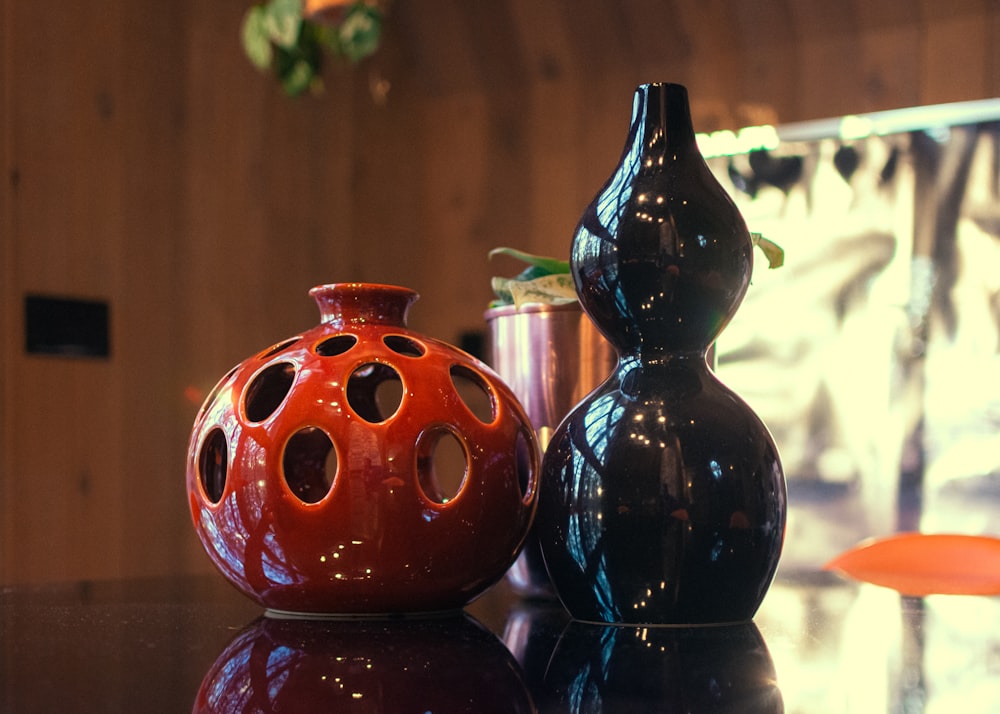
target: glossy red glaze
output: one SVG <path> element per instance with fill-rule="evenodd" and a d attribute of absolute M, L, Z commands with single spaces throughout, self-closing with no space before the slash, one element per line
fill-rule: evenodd
<path fill-rule="evenodd" d="M 320 308 L 322 324 L 243 361 L 219 382 L 195 419 L 187 459 L 187 493 L 196 532 L 219 571 L 244 593 L 270 609 L 306 613 L 359 614 L 438 611 L 461 608 L 501 577 L 519 553 L 534 514 L 540 456 L 532 428 L 515 396 L 486 365 L 446 343 L 407 330 L 407 311 L 418 295 L 405 288 L 348 282 L 314 288 L 311 293 Z M 446 487 L 440 451 L 447 442 L 459 456 L 453 487 Z"/>
<path fill-rule="evenodd" d="M 425 619 L 315 621 L 259 618 L 233 639 L 204 677 L 192 710 L 195 714 L 231 714 L 235 712 L 411 712 L 498 714 L 526 714 L 536 711 L 516 660 L 497 637 L 468 616 Z"/>

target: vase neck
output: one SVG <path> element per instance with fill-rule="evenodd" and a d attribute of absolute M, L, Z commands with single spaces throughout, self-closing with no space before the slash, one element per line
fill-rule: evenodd
<path fill-rule="evenodd" d="M 629 134 L 620 163 L 581 217 L 572 244 L 570 266 L 582 307 L 620 354 L 635 354 L 652 363 L 672 353 L 702 354 L 723 329 L 736 310 L 750 280 L 752 244 L 742 216 L 701 155 L 696 142 L 685 87 L 674 84 L 646 84 L 636 88 Z"/>
<path fill-rule="evenodd" d="M 683 85 L 667 83 L 640 84 L 634 93 L 632 120 L 629 145 L 625 150 L 637 156 L 652 156 L 673 153 L 696 146 L 696 141 L 691 118 L 687 90 Z"/>
<path fill-rule="evenodd" d="M 409 308 L 419 296 L 416 292 L 407 288 L 388 285 L 365 283 L 339 283 L 318 286 L 309 291 L 319 308 L 322 323 L 342 327 L 348 325 L 371 324 L 380 324 L 388 326 L 406 327 Z"/>

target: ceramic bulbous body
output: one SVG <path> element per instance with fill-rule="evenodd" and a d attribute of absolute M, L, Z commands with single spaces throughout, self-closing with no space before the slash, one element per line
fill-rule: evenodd
<path fill-rule="evenodd" d="M 536 504 L 539 454 L 531 424 L 513 394 L 486 365 L 446 343 L 408 330 L 405 317 L 417 293 L 394 286 L 347 283 L 316 287 L 311 293 L 321 309 L 321 324 L 243 361 L 220 381 L 195 420 L 188 453 L 187 492 L 195 529 L 213 563 L 238 589 L 269 609 L 299 613 L 369 615 L 458 609 L 501 578 L 516 557 L 530 527 Z"/>
<path fill-rule="evenodd" d="M 550 576 L 562 601 L 575 619 L 611 623 L 696 624 L 747 621 L 757 611 L 775 573 L 783 540 L 786 508 L 785 484 L 777 450 L 767 430 L 749 406 L 715 377 L 706 364 L 706 352 L 736 311 L 748 287 L 752 268 L 752 243 L 743 219 L 698 152 L 684 86 L 640 85 L 635 94 L 632 122 L 620 165 L 582 216 L 572 244 L 571 267 L 581 304 L 620 356 L 615 372 L 568 415 L 550 441 L 545 454 L 536 528 Z"/>

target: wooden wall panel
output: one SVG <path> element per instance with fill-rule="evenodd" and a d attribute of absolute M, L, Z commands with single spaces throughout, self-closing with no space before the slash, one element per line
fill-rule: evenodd
<path fill-rule="evenodd" d="M 326 280 L 351 249 L 350 155 L 326 147 L 351 145 L 354 74 L 329 79 L 329 97 L 292 102 L 250 68 L 239 47 L 237 30 L 245 5 L 238 2 L 170 6 L 152 14 L 142 4 L 107 1 L 99 11 L 48 13 L 43 6 L 9 3 L 5 10 L 16 30 L 3 36 L 17 58 L 25 45 L 44 48 L 32 62 L 10 61 L 4 67 L 10 79 L 4 122 L 12 135 L 4 158 L 18 175 L 17 188 L 4 195 L 11 241 L 5 236 L 4 295 L 19 305 L 26 291 L 105 299 L 112 308 L 112 354 L 108 361 L 22 355 L 20 312 L 12 309 L 4 345 L 4 534 L 0 576 L 7 580 L 40 580 L 207 569 L 190 525 L 182 489 L 186 440 L 199 398 L 237 360 L 315 322 L 317 311 L 305 293 L 311 285 Z"/>
<path fill-rule="evenodd" d="M 992 97 L 1000 96 L 1000 42 L 988 41 L 983 49 L 986 56 L 988 77 L 984 95 Z M 987 35 L 994 38 L 1000 34 L 1000 5 L 994 4 L 986 19 Z"/>
<path fill-rule="evenodd" d="M 185 430 L 190 407 L 178 394 L 178 366 L 183 363 L 178 350 L 178 328 L 184 316 L 175 309 L 181 269 L 179 243 L 186 225 L 182 211 L 184 150 L 187 135 L 185 95 L 178 77 L 183 71 L 184 35 L 176 29 L 183 26 L 186 8 L 177 2 L 152 13 L 133 3 L 123 3 L 115 42 L 119 71 L 113 93 L 119 127 L 115 150 L 119 164 L 122 199 L 119 208 L 122 228 L 114 260 L 116 276 L 112 307 L 116 342 L 111 365 L 116 372 L 118 422 L 113 437 L 117 453 L 113 481 L 116 491 L 107 498 L 121 513 L 118 551 L 106 559 L 103 568 L 110 573 L 147 574 L 185 569 L 179 526 L 184 521 L 183 505 L 177 503 Z M 46 578 L 65 577 L 60 570 L 48 570 Z M 76 549 L 86 548 L 87 538 Z M 92 558 L 92 547 L 84 551 Z"/>
<path fill-rule="evenodd" d="M 15 174 L 7 224 L 12 226 L 10 261 L 5 267 L 6 296 L 16 306 L 10 333 L 4 339 L 4 361 L 10 360 L 4 417 L 11 422 L 4 445 L 4 533 L 2 565 L 5 575 L 33 580 L 47 572 L 110 572 L 106 564 L 116 562 L 121 546 L 122 515 L 117 495 L 120 478 L 121 387 L 111 361 L 23 356 L 23 299 L 28 292 L 112 300 L 119 275 L 117 257 L 121 242 L 121 161 L 115 147 L 118 125 L 113 98 L 117 67 L 115 24 L 119 18 L 118 6 L 110 4 L 98 23 L 87 8 L 67 8 L 49 21 L 41 17 L 38 6 L 22 3 L 5 6 L 5 18 L 18 32 L 5 31 L 8 59 L 5 122 L 12 138 L 5 157 L 8 175 Z M 78 545 L 87 539 L 94 545 L 86 555 Z M 112 333 L 112 350 L 119 335 Z M 15 60 L 30 55 L 31 62 Z"/>
<path fill-rule="evenodd" d="M 525 224 L 518 234 L 497 237 L 503 244 L 544 255 L 559 255 L 567 253 L 575 217 L 586 203 L 583 191 L 587 190 L 589 161 L 582 129 L 601 112 L 601 78 L 595 78 L 593 87 L 579 81 L 580 76 L 597 76 L 593 57 L 578 55 L 579 41 L 574 39 L 583 31 L 593 39 L 593 30 L 580 28 L 575 21 L 579 16 L 567 10 L 564 3 L 550 1 L 529 5 L 511 2 L 517 14 L 518 43 L 530 72 L 530 81 L 526 86 L 522 120 L 526 125 L 520 184 L 527 187 L 522 204 L 514 208 L 525 216 Z M 520 263 L 499 258 L 490 263 L 491 275 L 514 275 L 525 267 Z M 617 39 L 622 35 L 621 20 L 613 18 L 604 28 Z"/>
<path fill-rule="evenodd" d="M 739 26 L 731 21 L 731 3 L 721 0 L 699 4 L 675 3 L 674 16 L 685 29 L 690 47 L 686 70 L 679 74 L 677 79 L 671 79 L 670 73 L 677 70 L 667 67 L 661 77 L 650 77 L 658 81 L 676 81 L 696 90 L 690 93 L 693 115 L 698 117 L 697 131 L 710 131 L 730 127 L 737 121 L 731 109 L 743 80 L 744 38 L 739 31 Z"/>
<path fill-rule="evenodd" d="M 1000 23 L 1000 8 L 987 0 L 913 4 L 768 0 L 756 2 L 505 0 L 488 4 L 446 0 L 393 0 L 381 52 L 358 67 L 330 66 L 324 96 L 291 100 L 244 59 L 238 40 L 240 20 L 251 0 L 157 3 L 96 0 L 84 7 L 1 0 L 3 174 L 0 332 L 0 580 L 45 580 L 209 569 L 189 523 L 182 487 L 187 435 L 200 399 L 235 361 L 315 323 L 318 314 L 305 292 L 320 282 L 363 280 L 405 284 L 421 292 L 411 326 L 449 341 L 482 328 L 491 274 L 519 270 L 514 262 L 487 262 L 488 249 L 502 244 L 565 257 L 578 216 L 617 163 L 628 125 L 632 91 L 641 80 L 688 83 L 697 128 L 707 130 L 984 97 L 1000 93 L 1000 51 L 992 40 Z M 107 361 L 23 355 L 22 299 L 27 291 L 106 299 L 112 307 L 112 355 Z"/>
<path fill-rule="evenodd" d="M 861 62 L 856 86 L 857 108 L 853 112 L 860 113 L 890 107 L 910 107 L 920 104 L 920 87 L 912 68 L 919 66 L 920 50 L 918 28 L 914 26 L 870 28 L 863 33 L 860 44 Z"/>
<path fill-rule="evenodd" d="M 726 119 L 720 128 L 738 128 L 743 126 L 792 121 L 794 117 L 803 118 L 795 105 L 798 87 L 802 84 L 803 69 L 797 55 L 796 28 L 789 2 L 785 0 L 765 0 L 759 3 L 736 3 L 729 16 L 743 42 L 738 62 L 741 71 L 732 96 L 721 98 L 728 107 L 719 114 Z"/>
<path fill-rule="evenodd" d="M 991 84 L 987 76 L 990 66 L 990 54 L 984 50 L 996 42 L 996 36 L 990 33 L 991 26 L 990 15 L 998 12 L 997 3 L 986 0 L 962 0 L 945 9 L 939 3 L 927 4 L 922 14 L 922 21 L 926 29 L 922 34 L 919 82 L 923 96 L 937 97 L 933 102 L 954 102 L 972 96 L 980 96 L 989 90 Z"/>
<path fill-rule="evenodd" d="M 12 9 L 5 0 L 0 6 L 0 107 L 0 151 L 2 191 L 0 195 L 0 581 L 5 577 L 4 561 L 6 552 L 3 544 L 15 537 L 8 514 L 8 485 L 13 457 L 12 445 L 17 437 L 13 421 L 10 385 L 16 377 L 15 367 L 12 357 L 16 348 L 12 346 L 20 330 L 18 292 L 13 280 L 15 256 L 15 242 L 16 222 L 14 218 L 15 194 L 19 178 L 14 164 L 14 134 L 11 119 L 12 107 L 11 92 L 13 68 L 11 35 L 6 29 L 12 24 Z"/>
<path fill-rule="evenodd" d="M 797 61 L 800 65 L 800 85 L 796 87 L 799 111 L 813 117 L 836 116 L 838 98 L 857 92 L 857 79 L 861 74 L 860 36 L 856 17 L 851 4 L 791 3 L 793 10 L 793 21 L 796 32 Z"/>
<path fill-rule="evenodd" d="M 420 261 L 412 266 L 414 275 L 408 284 L 422 295 L 413 310 L 411 328 L 451 341 L 464 329 L 479 322 L 486 297 L 484 287 L 474 284 L 474 276 L 482 274 L 486 246 L 495 234 L 489 219 L 498 206 L 490 192 L 492 173 L 501 170 L 496 168 L 497 150 L 491 146 L 491 134 L 497 124 L 484 94 L 462 93 L 438 100 L 424 108 L 418 116 L 417 135 L 426 147 L 421 167 L 414 178 L 421 205 L 415 211 L 416 218 L 414 240 L 422 246 Z"/>

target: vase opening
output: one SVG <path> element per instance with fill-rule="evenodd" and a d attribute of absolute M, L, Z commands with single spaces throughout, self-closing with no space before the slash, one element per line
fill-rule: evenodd
<path fill-rule="evenodd" d="M 337 283 L 315 287 L 309 291 L 320 311 L 322 323 L 342 327 L 353 324 L 379 324 L 406 327 L 409 309 L 419 296 L 414 290 L 398 286 L 369 283 Z"/>
<path fill-rule="evenodd" d="M 683 85 L 668 83 L 641 84 L 636 90 L 633 106 L 633 123 L 644 122 L 643 130 L 650 149 L 654 149 L 658 143 L 664 150 L 674 150 L 687 147 L 695 144 L 695 135 L 691 117 L 687 90 Z"/>

